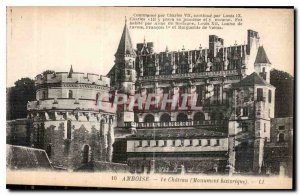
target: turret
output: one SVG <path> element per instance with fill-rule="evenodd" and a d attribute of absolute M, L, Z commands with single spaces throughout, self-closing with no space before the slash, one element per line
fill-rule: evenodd
<path fill-rule="evenodd" d="M 270 83 L 270 76 L 271 62 L 270 62 L 264 49 L 263 46 L 260 46 L 258 49 L 255 61 L 254 63 L 255 71 L 258 74 L 268 83 Z"/>
<path fill-rule="evenodd" d="M 131 38 L 127 26 L 126 20 L 125 19 L 125 24 L 119 45 L 117 51 L 115 55 L 115 81 L 116 89 L 117 89 L 119 93 L 124 93 L 133 95 L 135 91 L 134 82 L 135 84 L 136 79 L 135 62 L 136 58 L 136 54 L 132 46 Z"/>
<path fill-rule="evenodd" d="M 115 55 L 115 63 L 114 68 L 115 74 L 114 74 L 116 94 L 125 95 L 129 98 L 132 98 L 135 94 L 136 71 L 135 68 L 136 54 L 132 46 L 132 43 L 128 28 L 127 27 L 127 22 L 125 18 L 125 24 L 116 54 Z M 124 107 L 118 107 L 118 111 L 117 120 L 118 122 L 117 127 L 123 127 L 128 126 L 131 131 L 135 131 L 129 124 L 134 121 L 134 113 L 132 110 L 128 110 L 125 105 Z"/>

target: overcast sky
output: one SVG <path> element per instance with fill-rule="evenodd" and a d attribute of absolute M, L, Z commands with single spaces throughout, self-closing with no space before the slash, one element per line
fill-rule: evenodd
<path fill-rule="evenodd" d="M 84 7 L 9 7 L 7 10 L 7 86 L 12 86 L 15 81 L 23 77 L 28 77 L 33 78 L 38 74 L 48 69 L 61 72 L 65 72 L 69 70 L 71 63 L 75 72 L 95 73 L 106 75 L 114 63 L 114 55 L 117 49 L 118 45 L 124 25 L 124 19 L 126 15 L 129 19 L 133 14 L 148 13 L 212 13 L 212 10 L 190 8 L 183 11 L 177 8 L 138 8 Z M 234 45 L 235 41 L 239 44 L 243 44 L 247 39 L 247 29 L 252 29 L 258 31 L 263 45 L 274 68 L 286 71 L 293 75 L 294 67 L 294 58 L 293 15 L 293 11 L 287 10 L 283 11 L 278 9 L 273 10 L 251 9 L 242 9 L 236 10 L 224 9 L 215 9 L 216 13 L 241 13 L 243 17 L 243 26 L 227 27 L 223 30 L 130 30 L 132 40 L 134 45 L 139 42 L 143 42 L 144 37 L 149 41 L 154 42 L 154 48 L 156 52 L 164 51 L 167 45 L 170 50 L 179 50 L 184 45 L 185 49 L 193 49 L 198 48 L 200 44 L 204 47 L 208 47 L 208 36 L 212 33 L 224 38 L 225 46 Z"/>

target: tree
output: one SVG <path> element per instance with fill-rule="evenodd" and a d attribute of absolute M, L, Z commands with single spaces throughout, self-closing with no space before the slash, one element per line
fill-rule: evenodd
<path fill-rule="evenodd" d="M 33 80 L 29 78 L 21 78 L 21 79 L 15 82 L 15 86 L 7 89 L 7 120 L 11 120 L 19 118 L 26 118 L 27 114 L 27 103 L 28 101 L 32 101 L 36 99 L 35 94 L 36 89 L 35 88 L 34 80 Z"/>
<path fill-rule="evenodd" d="M 274 69 L 272 69 L 270 73 L 270 82 L 275 88 L 276 86 L 275 99 L 275 117 L 284 117 L 293 116 L 294 100 L 294 77 L 289 74 L 286 72 Z"/>
<path fill-rule="evenodd" d="M 52 70 L 46 70 L 42 73 L 45 77 L 47 74 L 52 74 L 56 72 Z"/>

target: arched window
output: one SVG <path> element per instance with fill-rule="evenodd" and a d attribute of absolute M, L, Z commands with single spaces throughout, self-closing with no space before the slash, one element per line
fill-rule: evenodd
<path fill-rule="evenodd" d="M 163 122 L 170 122 L 171 120 L 171 118 L 169 114 L 165 113 L 160 117 L 160 121 Z"/>
<path fill-rule="evenodd" d="M 68 98 L 72 99 L 73 98 L 73 94 L 72 90 L 69 90 L 68 94 Z"/>
<path fill-rule="evenodd" d="M 67 122 L 67 139 L 71 139 L 71 122 L 69 119 Z"/>
<path fill-rule="evenodd" d="M 151 114 L 149 114 L 145 116 L 144 121 L 144 122 L 149 123 L 150 123 L 154 122 L 154 116 Z"/>
<path fill-rule="evenodd" d="M 48 157 L 51 157 L 52 149 L 51 145 L 47 145 L 46 150 L 46 154 L 47 152 Z"/>
<path fill-rule="evenodd" d="M 183 122 L 188 121 L 188 116 L 185 114 L 183 113 L 181 113 L 177 115 L 177 121 L 179 122 Z"/>
<path fill-rule="evenodd" d="M 194 121 L 199 122 L 201 122 L 205 120 L 205 117 L 203 113 L 201 112 L 199 112 L 195 114 L 194 117 Z"/>
<path fill-rule="evenodd" d="M 89 155 L 90 147 L 88 145 L 84 145 L 83 150 L 83 158 L 82 162 L 84 163 L 88 163 L 89 161 Z"/>
<path fill-rule="evenodd" d="M 278 142 L 285 142 L 285 137 L 284 133 L 279 133 L 278 138 Z"/>

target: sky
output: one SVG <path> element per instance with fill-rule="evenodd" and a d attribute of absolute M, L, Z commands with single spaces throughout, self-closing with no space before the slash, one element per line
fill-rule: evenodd
<path fill-rule="evenodd" d="M 32 78 L 46 70 L 53 70 L 59 72 L 67 72 L 72 64 L 74 72 L 94 73 L 106 75 L 114 64 L 114 55 L 118 47 L 125 21 L 125 17 L 130 18 L 134 14 L 157 13 L 177 13 L 208 14 L 212 13 L 227 14 L 242 14 L 243 26 L 226 27 L 222 30 L 140 30 L 134 29 L 130 30 L 131 38 L 134 46 L 144 40 L 154 43 L 155 52 L 164 51 L 167 45 L 170 50 L 180 50 L 184 44 L 185 49 L 194 49 L 200 47 L 208 48 L 208 35 L 214 34 L 224 39 L 224 45 L 229 46 L 235 43 L 242 44 L 247 41 L 247 29 L 258 31 L 260 38 L 260 43 L 265 49 L 273 68 L 285 71 L 294 76 L 294 23 L 293 10 L 271 9 L 235 9 L 221 8 L 217 9 L 193 8 L 173 8 L 163 7 L 159 8 L 117 7 L 7 7 L 7 87 L 13 86 L 15 81 L 24 77 Z"/>

